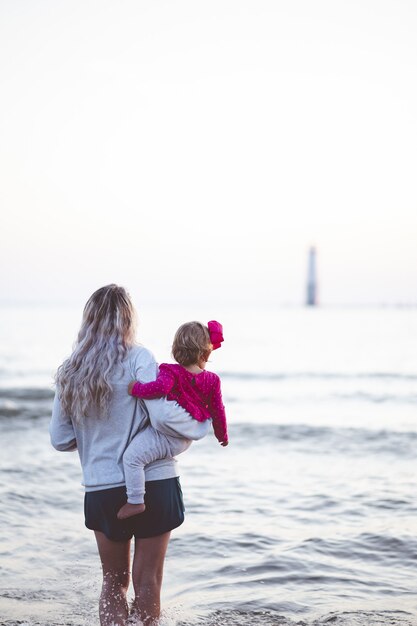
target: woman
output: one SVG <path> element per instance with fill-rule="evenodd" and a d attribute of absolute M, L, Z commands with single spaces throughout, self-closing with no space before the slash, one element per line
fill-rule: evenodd
<path fill-rule="evenodd" d="M 207 433 L 208 425 L 189 418 L 188 414 L 175 403 L 163 399 L 143 401 L 130 397 L 126 391 L 131 380 L 151 381 L 157 377 L 157 365 L 151 353 L 143 347 L 135 344 L 135 312 L 129 296 L 123 288 L 113 284 L 97 290 L 90 298 L 85 306 L 81 328 L 72 354 L 58 369 L 56 377 L 57 389 L 50 428 L 52 446 L 61 451 L 79 450 L 85 489 L 85 525 L 94 531 L 103 570 L 103 583 L 99 606 L 101 626 L 124 626 L 129 615 L 127 596 L 130 574 L 130 541 L 135 537 L 132 577 L 135 596 L 131 611 L 147 626 L 157 625 L 160 612 L 160 596 L 164 561 L 171 530 L 182 524 L 184 517 L 181 489 L 174 458 L 167 458 L 151 463 L 145 467 L 146 487 L 146 512 L 126 520 L 119 520 L 116 513 L 126 501 L 122 459 L 125 450 L 134 436 L 149 423 L 163 432 L 171 435 L 170 422 L 176 432 L 184 424 L 182 435 L 191 439 L 199 439 Z"/>

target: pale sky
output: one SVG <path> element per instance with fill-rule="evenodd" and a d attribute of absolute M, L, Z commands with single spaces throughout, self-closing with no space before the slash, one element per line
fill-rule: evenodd
<path fill-rule="evenodd" d="M 0 158 L 1 246 L 0 301 L 85 300 L 93 290 L 112 281 L 122 284 L 148 302 L 213 301 L 248 303 L 303 303 L 308 246 L 317 245 L 321 302 L 326 303 L 417 303 L 417 1 L 408 0 L 188 0 L 0 0 Z"/>

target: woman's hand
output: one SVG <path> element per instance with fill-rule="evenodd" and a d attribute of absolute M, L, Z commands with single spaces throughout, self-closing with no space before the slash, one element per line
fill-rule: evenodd
<path fill-rule="evenodd" d="M 132 390 L 137 381 L 135 380 L 134 380 L 130 382 L 128 386 L 128 394 L 131 395 L 132 395 Z"/>

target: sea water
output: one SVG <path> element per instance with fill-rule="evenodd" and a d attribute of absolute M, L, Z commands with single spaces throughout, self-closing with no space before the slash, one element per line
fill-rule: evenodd
<path fill-rule="evenodd" d="M 172 336 L 179 323 L 192 319 L 217 319 L 224 324 L 225 341 L 221 349 L 213 352 L 208 368 L 220 374 L 230 433 L 230 445 L 223 449 L 211 434 L 178 458 L 186 508 L 186 522 L 172 534 L 166 562 L 163 589 L 163 626 L 331 625 L 417 625 L 417 350 L 417 309 L 407 308 L 315 308 L 225 309 L 200 306 L 186 309 L 140 307 L 138 339 L 153 351 L 158 361 L 169 361 Z M 52 403 L 54 370 L 70 352 L 82 315 L 77 307 L 39 306 L 3 306 L 0 310 L 0 428 L 1 448 L 0 625 L 98 626 L 97 603 L 102 578 L 93 533 L 84 527 L 81 476 L 77 453 L 58 453 L 49 446 L 48 427 Z"/>

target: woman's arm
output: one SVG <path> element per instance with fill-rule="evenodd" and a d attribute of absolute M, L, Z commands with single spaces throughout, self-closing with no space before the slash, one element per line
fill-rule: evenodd
<path fill-rule="evenodd" d="M 59 451 L 73 451 L 77 449 L 77 445 L 73 425 L 71 419 L 63 414 L 62 408 L 57 393 L 55 395 L 51 421 L 49 427 L 50 438 L 52 446 Z"/>

